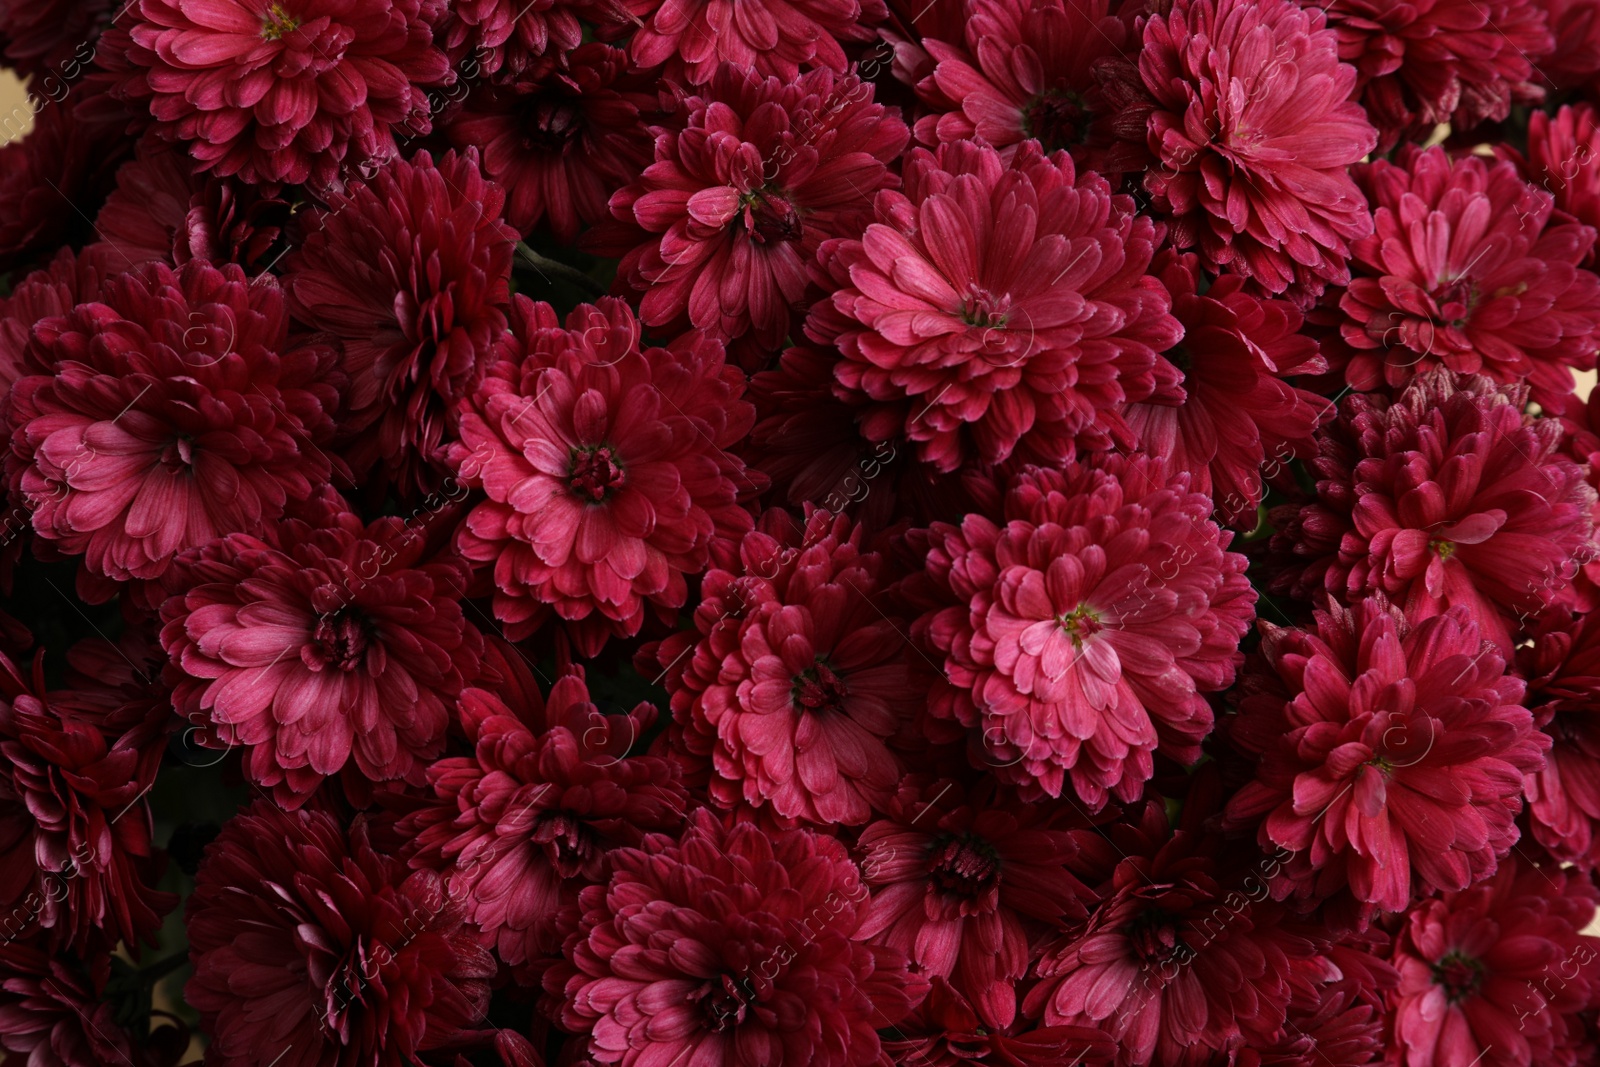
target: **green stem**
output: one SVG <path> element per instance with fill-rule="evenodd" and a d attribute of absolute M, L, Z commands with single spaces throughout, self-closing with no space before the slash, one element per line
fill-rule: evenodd
<path fill-rule="evenodd" d="M 594 297 L 605 296 L 607 291 L 603 285 L 574 267 L 543 256 L 534 250 L 525 242 L 518 242 L 516 250 L 521 260 L 548 281 L 555 277 L 561 279 Z"/>
<path fill-rule="evenodd" d="M 138 976 L 141 983 L 148 986 L 153 986 L 167 975 L 187 964 L 190 960 L 188 951 L 184 950 L 139 969 Z"/>

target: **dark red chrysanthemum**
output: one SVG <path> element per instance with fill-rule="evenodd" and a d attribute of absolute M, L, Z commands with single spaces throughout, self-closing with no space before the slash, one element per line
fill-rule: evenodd
<path fill-rule="evenodd" d="M 29 507 L 39 547 L 58 555 L 83 555 L 88 574 L 122 581 L 158 578 L 177 553 L 235 531 L 257 531 L 280 516 L 290 498 L 303 499 L 330 476 L 330 462 L 320 447 L 330 436 L 339 393 L 327 380 L 335 356 L 330 348 L 289 342 L 289 319 L 281 292 L 271 280 L 248 282 L 239 267 L 192 260 L 177 271 L 156 263 L 105 282 L 100 298 L 33 327 L 37 361 L 53 370 L 18 380 L 11 394 L 12 451 L 6 463 L 13 502 Z M 115 586 L 89 588 L 79 587 L 96 600 L 108 599 Z"/>
<path fill-rule="evenodd" d="M 286 808 L 299 807 L 328 776 L 352 770 L 372 781 L 403 779 L 420 785 L 427 762 L 442 753 L 451 702 L 476 674 L 482 637 L 464 618 L 457 600 L 466 590 L 467 568 L 456 558 L 425 559 L 426 541 L 398 517 L 377 519 L 369 527 L 347 512 L 315 526 L 293 519 L 284 521 L 277 548 L 247 534 L 236 534 L 179 563 L 187 592 L 167 599 L 161 611 L 175 706 L 192 724 L 205 725 L 205 742 L 217 747 L 245 746 L 247 774 Z"/>
<path fill-rule="evenodd" d="M 1160 403 L 1158 398 L 1128 406 L 1122 414 L 1144 453 L 1165 458 L 1172 469 L 1191 471 L 1191 489 L 1211 495 L 1220 515 L 1228 524 L 1253 526 L 1263 493 L 1262 463 L 1269 478 L 1290 460 L 1316 451 L 1312 431 L 1330 407 L 1326 401 L 1285 381 L 1292 375 L 1321 373 L 1327 369 L 1314 340 L 1299 333 L 1304 318 L 1288 301 L 1263 300 L 1246 292 L 1243 278 L 1223 274 L 1201 294 L 1197 256 L 1165 253 L 1157 259 L 1156 272 L 1173 295 L 1173 312 L 1184 328 L 1184 340 L 1164 356 L 1182 371 L 1184 397 L 1180 403 Z"/>
<path fill-rule="evenodd" d="M 1393 958 L 1402 978 L 1395 994 L 1393 1062 L 1399 1067 L 1515 1067 L 1527 1064 L 1578 1065 L 1574 1047 L 1583 1030 L 1575 1015 L 1590 1006 L 1591 993 L 1600 979 L 1600 938 L 1581 933 L 1596 917 L 1596 890 L 1581 875 L 1551 866 L 1536 868 L 1512 857 L 1492 879 L 1464 891 L 1421 902 L 1409 913 Z"/>
<path fill-rule="evenodd" d="M 779 348 L 814 290 L 809 267 L 823 240 L 857 234 L 871 214 L 873 195 L 898 183 L 888 167 L 910 138 L 897 110 L 874 103 L 872 83 L 823 69 L 786 81 L 726 65 L 708 85 L 681 103 L 674 129 L 657 129 L 654 161 L 637 181 L 614 194 L 609 205 L 616 222 L 593 238 L 595 250 L 622 258 L 617 277 L 642 293 L 639 316 L 648 326 L 700 327 L 725 341 L 751 334 L 765 362 L 768 349 Z"/>
<path fill-rule="evenodd" d="M 1315 631 L 1285 630 L 1262 622 L 1265 663 L 1276 676 L 1263 674 L 1248 691 L 1229 733 L 1234 744 L 1258 759 L 1255 776 L 1230 799 L 1226 821 L 1234 828 L 1257 827 L 1260 845 L 1294 852 L 1275 891 L 1325 899 L 1347 887 L 1356 900 L 1387 911 L 1402 911 L 1415 893 L 1462 889 L 1489 875 L 1519 835 L 1513 821 L 1521 807 L 1525 779 L 1541 770 L 1549 744 L 1521 704 L 1525 685 L 1507 671 L 1503 654 L 1482 636 L 1464 607 L 1412 622 L 1379 598 L 1318 613 Z"/>
<path fill-rule="evenodd" d="M 1551 84 L 1560 89 L 1580 88 L 1600 73 L 1600 0 L 1535 0 L 1536 5 L 1544 10 L 1555 45 L 1554 53 L 1538 58 L 1535 80 L 1540 86 Z"/>
<path fill-rule="evenodd" d="M 1538 68 L 1555 44 L 1538 0 L 1359 0 L 1299 0 L 1304 7 L 1323 12 L 1337 37 L 1339 57 L 1359 72 L 1350 96 L 1360 101 L 1380 135 L 1377 151 L 1386 152 L 1401 140 L 1423 140 L 1441 123 L 1466 132 L 1484 121 L 1506 119 L 1512 103 L 1539 103 L 1547 81 Z"/>
<path fill-rule="evenodd" d="M 58 103 L 57 94 L 70 93 L 70 85 L 96 56 L 96 39 L 104 21 L 122 6 L 111 0 L 0 0 L 0 54 L 8 67 L 30 81 L 31 90 Z"/>
<path fill-rule="evenodd" d="M 483 1019 L 495 964 L 464 924 L 463 909 L 434 871 L 407 871 L 402 862 L 373 852 L 362 816 L 348 831 L 323 811 L 284 812 L 263 799 L 230 820 L 207 850 L 185 912 L 193 972 L 184 997 L 199 1012 L 210 1041 L 206 1057 L 221 1067 L 260 1067 L 275 1060 L 280 1067 L 401 1067 Z"/>
<path fill-rule="evenodd" d="M 505 193 L 481 174 L 475 149 L 446 153 L 436 164 L 428 152 L 418 152 L 410 161 L 396 160 L 331 198 L 328 210 L 314 213 L 304 243 L 286 260 L 284 284 L 296 317 L 340 340 L 343 368 L 351 382 L 340 430 L 357 474 L 374 466 L 407 482 L 428 482 L 427 470 L 452 423 L 452 407 L 478 384 L 506 327 L 515 232 L 500 219 Z"/>
<path fill-rule="evenodd" d="M 435 869 L 445 877 L 452 896 L 463 901 L 468 918 L 504 962 L 516 966 L 560 949 L 558 910 L 575 905 L 580 887 L 606 881 L 612 849 L 638 846 L 646 833 L 676 830 L 689 802 L 674 765 L 661 757 L 627 755 L 656 721 L 656 709 L 645 703 L 624 714 L 603 714 L 590 699 L 580 667 L 558 679 L 546 700 L 533 691 L 515 707 L 484 689 L 469 689 L 461 695 L 457 716 L 476 753 L 439 760 L 427 769 L 431 801 L 401 821 L 398 828 L 416 843 L 410 866 Z"/>
<path fill-rule="evenodd" d="M 397 154 L 394 127 L 404 123 L 409 131 L 426 132 L 431 124 L 426 87 L 446 84 L 453 76 L 444 53 L 434 46 L 432 27 L 444 5 L 435 0 L 138 0 L 129 59 L 145 71 L 150 111 L 164 137 L 184 142 L 201 169 L 253 183 L 330 184 L 347 158 L 353 163 Z"/>
<path fill-rule="evenodd" d="M 512 306 L 512 333 L 497 364 L 473 396 L 460 405 L 461 441 L 451 446 L 450 461 L 464 483 L 484 489 L 489 499 L 473 508 L 458 536 L 462 552 L 471 560 L 493 564 L 494 610 L 512 640 L 527 636 L 555 615 L 588 656 L 594 655 L 609 637 L 637 635 L 648 608 L 669 620 L 688 599 L 686 576 L 705 570 L 713 537 L 738 537 L 753 524 L 739 497 L 760 491 L 759 479 L 726 451 L 748 432 L 754 410 L 742 399 L 743 375 L 724 364 L 721 346 L 698 334 L 685 336 L 673 349 L 642 347 L 640 325 L 626 304 L 610 297 L 572 310 L 563 326 L 552 307 L 518 296 Z"/>
<path fill-rule="evenodd" d="M 477 88 L 444 130 L 458 149 L 478 147 L 485 173 L 506 191 L 505 219 L 524 234 L 544 220 L 563 243 L 570 243 L 582 227 L 609 217 L 608 200 L 613 191 L 637 179 L 652 157 L 653 138 L 644 121 L 661 110 L 652 80 L 628 69 L 625 52 L 605 44 L 591 43 L 532 61 L 519 76 Z"/>
<path fill-rule="evenodd" d="M 1440 369 L 1419 377 L 1394 401 L 1377 394 L 1349 396 L 1322 432 L 1319 455 L 1309 463 L 1318 480 L 1313 502 L 1274 509 L 1272 548 L 1285 568 L 1270 587 L 1306 599 L 1321 594 L 1350 603 L 1381 592 L 1415 623 L 1458 605 L 1467 608 L 1482 635 L 1510 655 L 1515 618 L 1540 610 L 1571 580 L 1574 562 L 1591 559 L 1595 491 L 1585 483 L 1583 468 L 1559 452 L 1562 434 L 1558 419 L 1525 419 L 1526 386 L 1498 386 L 1483 376 L 1456 376 Z"/>
<path fill-rule="evenodd" d="M 1024 142 L 1009 162 L 981 142 L 962 141 L 940 146 L 936 153 L 914 148 L 906 161 L 904 193 L 882 193 L 865 234 L 832 242 L 820 252 L 835 289 L 830 302 L 817 305 L 805 329 L 816 343 L 837 344 L 844 358 L 835 368 L 841 398 L 866 404 L 861 429 L 874 442 L 910 437 L 923 461 L 948 473 L 975 459 L 996 464 L 1013 455 L 1055 465 L 1084 450 L 1130 443 L 1126 427 L 1114 410 L 1121 402 L 1147 399 L 1157 386 L 1156 355 L 1181 337 L 1165 288 L 1144 274 L 1154 253 L 1156 227 L 1096 174 L 1078 176 L 1066 152 L 1046 157 L 1034 142 Z"/>
<path fill-rule="evenodd" d="M 1112 1067 L 1118 1048 L 1112 1037 L 1096 1026 L 1029 1026 L 1024 1023 L 998 1030 L 979 1017 L 968 1002 L 943 979 L 934 977 L 928 997 L 883 1043 L 894 1063 L 915 1064 L 921 1067 L 1048 1067 Z"/>
<path fill-rule="evenodd" d="M 908 972 L 903 954 L 855 942 L 868 893 L 840 841 L 802 829 L 768 833 L 752 822 L 725 827 L 705 809 L 693 813 L 681 840 L 650 834 L 639 848 L 614 852 L 610 884 L 584 889 L 582 926 L 566 947 L 567 965 L 546 975 L 545 991 L 561 997 L 561 1025 L 587 1036 L 592 1061 L 631 1067 L 679 1062 L 737 1067 L 841 1067 L 881 1063 L 882 1047 L 877 1030 L 899 1022 L 927 991 L 926 982 Z"/>
<path fill-rule="evenodd" d="M 1546 764 L 1526 784 L 1532 836 L 1559 861 L 1575 863 L 1589 870 L 1600 865 L 1600 614 L 1577 615 L 1568 608 L 1557 608 L 1542 615 L 1533 629 L 1531 644 L 1518 650 L 1518 665 L 1530 684 L 1526 702 L 1552 743 Z"/>
<path fill-rule="evenodd" d="M 884 20 L 888 10 L 881 0 L 703 0 L 619 0 L 627 15 L 638 27 L 629 48 L 638 67 L 681 66 L 691 86 L 710 83 L 723 63 L 754 73 L 758 78 L 775 77 L 785 84 L 793 84 L 802 69 L 813 67 L 843 74 L 848 64 L 842 44 L 873 41 L 875 24 Z"/>
<path fill-rule="evenodd" d="M 128 154 L 126 144 L 101 144 L 59 104 L 40 109 L 28 134 L 20 138 L 0 122 L 0 272 L 27 266 L 39 266 L 62 245 L 77 242 L 84 211 L 92 215 L 110 189 L 117 166 Z"/>
<path fill-rule="evenodd" d="M 921 703 L 908 666 L 904 624 L 876 606 L 885 582 L 879 554 L 862 551 L 863 531 L 844 518 L 821 511 L 809 511 L 803 532 L 796 518 L 773 510 L 739 542 L 737 571 L 714 567 L 704 575 L 693 631 L 680 633 L 641 652 L 644 659 L 662 663 L 676 718 L 675 738 L 693 761 L 709 759 L 714 769 L 709 786 L 714 801 L 726 806 L 770 804 L 779 816 L 825 825 L 864 823 L 888 801 L 902 770 L 887 743 L 912 717 Z"/>
<path fill-rule="evenodd" d="M 1015 1022 L 1016 986 L 1029 969 L 1031 943 L 1084 917 L 1088 891 L 1068 869 L 1079 849 L 1072 830 L 1079 825 L 1064 807 L 1022 803 L 989 783 L 969 788 L 953 782 L 907 777 L 888 806 L 889 818 L 873 822 L 862 831 L 857 846 L 863 855 L 866 882 L 874 893 L 857 936 L 904 953 L 924 976 L 943 978 L 973 1008 L 984 1027 L 1003 1029 Z"/>
<path fill-rule="evenodd" d="M 438 20 L 437 40 L 452 56 L 470 52 L 472 69 L 488 74 L 504 72 L 513 77 L 532 65 L 578 48 L 584 34 L 578 19 L 580 14 L 599 21 L 622 22 L 619 0 L 455 0 L 445 6 Z"/>
<path fill-rule="evenodd" d="M 1158 210 L 1171 215 L 1170 241 L 1179 249 L 1196 248 L 1207 271 L 1242 274 L 1264 293 L 1287 293 L 1301 303 L 1348 279 L 1349 242 L 1371 233 L 1370 212 L 1346 170 L 1372 150 L 1377 136 L 1358 105 L 1348 100 L 1357 72 L 1339 62 L 1335 37 L 1317 13 L 1304 11 L 1291 0 L 1174 0 L 1168 12 L 1149 17 L 1137 65 L 1155 105 L 1148 118 L 1147 142 L 1158 163 L 1144 178 Z"/>
<path fill-rule="evenodd" d="M 1233 537 L 1211 521 L 1211 499 L 1189 491 L 1186 472 L 1168 476 L 1160 460 L 1112 456 L 1067 472 L 1030 468 L 1014 481 L 999 519 L 971 513 L 957 526 L 941 522 L 912 535 L 911 547 L 926 558 L 926 572 L 908 583 L 907 593 L 924 611 L 911 632 L 943 669 L 928 701 L 931 713 L 972 729 L 974 750 L 1002 780 L 1022 784 L 1028 796 L 1075 794 L 1096 810 L 1112 799 L 1136 800 L 1150 777 L 1157 748 L 1184 763 L 1193 763 L 1214 716 L 1204 694 L 1230 685 L 1238 659 L 1237 646 L 1253 615 L 1254 594 L 1244 574 L 1245 557 L 1225 551 Z"/>
<path fill-rule="evenodd" d="M 1573 106 L 1563 106 L 1554 116 L 1541 109 L 1530 114 L 1527 135 L 1527 154 L 1522 171 L 1532 184 L 1553 195 L 1552 222 L 1562 213 L 1592 228 L 1600 226 L 1600 128 L 1593 108 L 1586 102 Z M 1596 250 L 1591 244 L 1580 263 L 1591 269 L 1598 258 Z M 1600 35 L 1600 0 L 1596 2 L 1596 30 Z M 1500 155 L 1515 158 L 1507 148 L 1499 148 Z"/>
<path fill-rule="evenodd" d="M 1573 390 L 1571 368 L 1593 369 L 1600 342 L 1600 278 L 1580 268 L 1596 240 L 1592 228 L 1554 217 L 1552 195 L 1524 182 L 1510 161 L 1493 163 L 1472 155 L 1452 160 L 1441 147 L 1422 152 L 1402 152 L 1398 164 L 1378 160 L 1361 171 L 1375 208 L 1376 233 L 1352 245 L 1354 278 L 1341 300 L 1343 341 L 1355 351 L 1344 374 L 1352 387 L 1364 390 L 1402 386 L 1418 373 L 1440 365 L 1456 372 L 1489 375 L 1499 382 L 1530 381 L 1536 398 L 1546 403 Z"/>

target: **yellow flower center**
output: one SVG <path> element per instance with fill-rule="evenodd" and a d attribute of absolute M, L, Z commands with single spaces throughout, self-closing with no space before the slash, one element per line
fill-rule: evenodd
<path fill-rule="evenodd" d="M 273 3 L 267 8 L 266 20 L 262 25 L 261 36 L 267 40 L 276 41 L 300 27 L 300 20 L 292 15 L 279 3 Z"/>

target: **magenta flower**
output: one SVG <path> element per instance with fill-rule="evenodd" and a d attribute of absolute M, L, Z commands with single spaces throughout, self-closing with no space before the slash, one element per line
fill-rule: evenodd
<path fill-rule="evenodd" d="M 739 0 L 619 0 L 628 18 L 640 26 L 629 46 L 636 66 L 681 65 L 691 85 L 700 86 L 711 82 L 722 63 L 752 72 L 760 78 L 773 77 L 792 85 L 802 69 L 817 68 L 843 74 L 848 62 L 842 45 L 873 41 L 873 26 L 888 15 L 884 0 L 768 0 L 756 6 L 742 6 Z"/>

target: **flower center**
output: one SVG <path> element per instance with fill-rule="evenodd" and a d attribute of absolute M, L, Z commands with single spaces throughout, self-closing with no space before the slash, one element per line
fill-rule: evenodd
<path fill-rule="evenodd" d="M 625 483 L 625 472 L 610 446 L 599 447 L 574 449 L 571 456 L 571 467 L 569 473 L 569 489 L 577 497 L 591 503 L 601 503 L 612 493 L 621 489 Z"/>
<path fill-rule="evenodd" d="M 1007 294 L 996 295 L 974 285 L 959 308 L 958 313 L 962 321 L 969 326 L 981 328 L 1004 327 L 1008 322 L 1010 310 L 1010 300 Z"/>
<path fill-rule="evenodd" d="M 1103 627 L 1099 615 L 1086 605 L 1080 605 L 1071 612 L 1057 617 L 1057 622 L 1072 640 L 1075 648 L 1081 648 L 1086 640 L 1101 631 Z"/>
<path fill-rule="evenodd" d="M 299 28 L 301 24 L 300 20 L 287 12 L 281 3 L 272 3 L 267 9 L 261 31 L 262 39 L 276 41 Z"/>
<path fill-rule="evenodd" d="M 845 698 L 849 695 L 849 689 L 843 677 L 834 672 L 823 660 L 819 659 L 813 667 L 792 679 L 792 699 L 796 708 L 807 712 L 843 711 Z"/>
<path fill-rule="evenodd" d="M 1125 931 L 1134 952 L 1145 964 L 1164 965 L 1174 962 L 1181 962 L 1193 956 L 1193 952 L 1178 935 L 1176 917 L 1162 909 L 1151 907 L 1142 912 L 1127 926 Z"/>
<path fill-rule="evenodd" d="M 1482 963 L 1453 950 L 1432 966 L 1433 983 L 1443 987 L 1450 1003 L 1457 1003 L 1477 993 L 1482 984 L 1484 969 Z"/>
<path fill-rule="evenodd" d="M 1456 549 L 1456 543 L 1446 540 L 1436 539 L 1430 541 L 1430 548 L 1439 555 L 1441 560 L 1450 558 Z"/>
<path fill-rule="evenodd" d="M 313 633 L 311 642 L 302 658 L 314 670 L 332 667 L 347 672 L 353 671 L 362 665 L 368 644 L 365 624 L 355 614 L 341 611 L 320 618 Z"/>
<path fill-rule="evenodd" d="M 566 96 L 540 96 L 532 99 L 523 112 L 522 141 L 524 147 L 531 150 L 555 153 L 577 138 L 582 129 L 581 111 L 576 102 Z"/>
<path fill-rule="evenodd" d="M 929 864 L 929 877 L 935 888 L 946 894 L 969 899 L 976 898 L 988 892 L 998 883 L 1001 865 L 998 855 L 992 845 L 969 834 L 959 835 L 945 834 L 932 843 Z"/>
<path fill-rule="evenodd" d="M 1442 283 L 1432 295 L 1443 317 L 1450 326 L 1459 328 L 1467 324 L 1481 296 L 1476 281 L 1468 275 Z"/>
<path fill-rule="evenodd" d="M 185 435 L 165 445 L 160 457 L 161 464 L 170 471 L 184 470 L 192 467 L 194 460 L 194 443 L 192 438 Z"/>
<path fill-rule="evenodd" d="M 720 983 L 712 985 L 707 990 L 700 1001 L 707 1025 L 712 1032 L 724 1032 L 735 1028 L 744 1021 L 748 1011 L 749 997 L 732 976 L 723 973 L 720 977 Z"/>
<path fill-rule="evenodd" d="M 776 191 L 758 190 L 744 195 L 741 200 L 743 211 L 743 221 L 745 228 L 755 242 L 764 244 L 774 241 L 793 241 L 801 238 L 802 228 L 799 212 L 789 200 Z"/>
<path fill-rule="evenodd" d="M 598 868 L 602 853 L 593 831 L 577 817 L 567 811 L 557 811 L 549 814 L 540 820 L 533 834 L 533 841 L 543 846 L 554 867 L 563 879 L 581 876 L 596 880 L 601 873 Z"/>
<path fill-rule="evenodd" d="M 1069 90 L 1056 89 L 1035 96 L 1023 107 L 1022 124 L 1024 138 L 1038 138 L 1047 152 L 1068 148 L 1084 142 L 1091 117 L 1080 95 Z"/>

